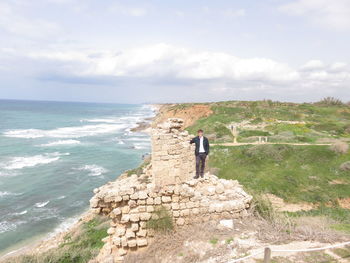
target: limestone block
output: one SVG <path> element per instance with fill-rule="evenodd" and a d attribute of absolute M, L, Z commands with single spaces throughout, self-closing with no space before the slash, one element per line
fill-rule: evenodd
<path fill-rule="evenodd" d="M 220 194 L 224 193 L 225 189 L 223 185 L 221 184 L 217 184 L 215 188 L 215 192 L 218 194 Z"/>
<path fill-rule="evenodd" d="M 180 212 L 178 211 L 173 211 L 173 217 L 175 217 L 175 218 L 180 216 Z"/>
<path fill-rule="evenodd" d="M 128 195 L 123 195 L 122 198 L 123 201 L 128 201 L 130 198 L 130 196 Z"/>
<path fill-rule="evenodd" d="M 91 200 L 90 198 L 90 207 L 94 208 L 98 207 L 99 198 L 98 200 L 98 198 L 94 196 Z"/>
<path fill-rule="evenodd" d="M 134 233 L 131 229 L 127 229 L 125 235 L 125 236 L 127 239 L 132 238 L 136 237 L 135 236 L 135 231 Z"/>
<path fill-rule="evenodd" d="M 177 210 L 180 209 L 179 203 L 172 203 L 171 206 L 173 210 Z"/>
<path fill-rule="evenodd" d="M 154 203 L 154 199 L 150 197 L 148 199 L 147 197 L 146 204 L 149 205 L 153 205 Z"/>
<path fill-rule="evenodd" d="M 138 213 L 134 214 L 130 214 L 130 221 L 133 222 L 138 222 L 140 219 L 140 214 L 136 214 Z"/>
<path fill-rule="evenodd" d="M 111 227 L 107 229 L 107 234 L 110 235 L 114 234 L 115 232 L 115 228 L 113 227 Z"/>
<path fill-rule="evenodd" d="M 138 201 L 137 199 L 137 204 L 140 205 L 145 205 L 146 204 L 146 200 L 144 198 L 143 200 L 139 199 Z"/>
<path fill-rule="evenodd" d="M 128 247 L 132 248 L 137 246 L 137 242 L 134 238 L 133 240 L 129 240 L 128 243 L 127 241 Z"/>
<path fill-rule="evenodd" d="M 140 230 L 135 234 L 139 237 L 146 237 L 147 235 L 147 230 L 143 229 Z"/>
<path fill-rule="evenodd" d="M 149 213 L 145 212 L 146 213 L 140 213 L 140 220 L 142 220 L 146 221 L 150 219 L 152 215 L 153 214 Z"/>
<path fill-rule="evenodd" d="M 161 204 L 161 197 L 156 197 L 154 200 L 154 204 L 159 205 Z"/>
<path fill-rule="evenodd" d="M 147 244 L 147 239 L 143 238 L 139 239 L 137 239 L 137 246 L 140 247 L 147 246 L 148 242 Z"/>
<path fill-rule="evenodd" d="M 118 253 L 119 256 L 123 256 L 127 254 L 127 250 L 123 249 L 124 248 L 119 248 L 117 253 Z"/>
<path fill-rule="evenodd" d="M 125 234 L 126 230 L 124 226 L 118 226 L 115 231 L 115 235 L 119 237 L 123 236 Z"/>
<path fill-rule="evenodd" d="M 129 208 L 133 208 L 137 206 L 137 204 L 135 200 L 130 200 L 128 203 L 128 205 L 131 207 Z"/>
<path fill-rule="evenodd" d="M 130 199 L 135 200 L 139 199 L 138 198 L 138 192 L 133 193 L 135 194 L 130 195 Z"/>
<path fill-rule="evenodd" d="M 164 203 L 168 203 L 172 201 L 170 200 L 172 200 L 170 196 L 162 196 L 162 202 Z"/>
<path fill-rule="evenodd" d="M 121 246 L 121 238 L 117 236 L 113 236 L 112 239 L 112 243 L 117 246 Z"/>
<path fill-rule="evenodd" d="M 141 192 L 138 192 L 138 199 L 143 199 L 141 200 L 146 199 L 148 198 L 148 196 L 147 192 L 143 191 L 139 191 Z"/>
<path fill-rule="evenodd" d="M 184 225 L 185 224 L 185 220 L 183 218 L 179 218 L 176 220 L 176 224 L 180 226 Z"/>
<path fill-rule="evenodd" d="M 113 209 L 110 215 L 112 218 L 113 218 L 121 214 L 122 212 L 120 208 L 117 208 Z"/>
<path fill-rule="evenodd" d="M 127 239 L 124 235 L 122 238 L 121 236 L 121 243 L 122 247 L 124 247 L 128 246 Z"/>
<path fill-rule="evenodd" d="M 189 216 L 190 212 L 190 210 L 188 209 L 183 209 L 185 210 L 180 210 L 180 216 Z"/>
<path fill-rule="evenodd" d="M 125 223 L 129 222 L 130 218 L 130 215 L 128 214 L 123 214 L 120 221 L 121 223 Z"/>
<path fill-rule="evenodd" d="M 152 206 L 147 206 L 146 209 L 147 213 L 148 211 L 149 213 L 154 212 L 154 207 Z"/>
<path fill-rule="evenodd" d="M 129 206 L 126 206 L 122 207 L 122 213 L 125 214 L 126 214 L 130 212 L 130 207 Z"/>
<path fill-rule="evenodd" d="M 132 229 L 130 230 L 134 232 L 138 231 L 139 227 L 139 224 L 137 223 L 132 223 L 130 229 Z"/>

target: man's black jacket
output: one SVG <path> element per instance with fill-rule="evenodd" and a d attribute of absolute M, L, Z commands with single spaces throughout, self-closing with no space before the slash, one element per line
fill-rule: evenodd
<path fill-rule="evenodd" d="M 200 144 L 200 140 L 199 136 L 197 136 L 191 140 L 190 143 L 195 143 L 195 155 L 198 155 L 199 153 Z M 203 145 L 205 152 L 206 155 L 210 154 L 209 153 L 209 142 L 207 138 L 205 137 L 203 137 Z"/>

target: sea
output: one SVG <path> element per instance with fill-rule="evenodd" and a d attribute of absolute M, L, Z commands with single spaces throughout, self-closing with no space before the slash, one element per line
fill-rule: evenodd
<path fill-rule="evenodd" d="M 90 199 L 93 195 L 93 189 L 117 178 L 124 171 L 138 166 L 142 161 L 142 157 L 150 153 L 150 138 L 147 133 L 130 131 L 140 122 L 147 121 L 156 114 L 152 105 L 131 105 L 63 102 L 28 101 L 0 100 L 0 256 L 33 242 L 37 239 L 63 231 L 76 221 L 80 214 L 88 209 Z"/>

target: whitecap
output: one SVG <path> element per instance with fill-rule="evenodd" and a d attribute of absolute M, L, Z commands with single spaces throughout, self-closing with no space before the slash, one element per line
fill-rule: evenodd
<path fill-rule="evenodd" d="M 48 164 L 52 162 L 54 162 L 60 159 L 60 156 L 65 155 L 69 155 L 69 153 L 61 153 L 56 152 L 52 153 L 49 153 L 32 156 L 20 157 L 15 157 L 11 158 L 8 162 L 0 166 L 4 169 L 8 170 L 12 170 L 21 169 L 27 167 L 32 167 L 43 164 Z"/>
<path fill-rule="evenodd" d="M 51 130 L 29 129 L 23 129 L 11 130 L 4 132 L 4 136 L 10 137 L 21 138 L 40 138 L 44 137 L 59 138 L 77 138 L 89 136 L 93 136 L 101 134 L 110 133 L 120 130 L 124 129 L 129 126 L 122 124 L 99 124 L 97 125 L 90 125 L 71 127 L 67 127 L 59 128 Z"/>
<path fill-rule="evenodd" d="M 13 215 L 18 216 L 19 215 L 23 215 L 27 213 L 27 210 L 23 210 L 23 211 L 15 213 L 13 213 Z"/>
<path fill-rule="evenodd" d="M 91 165 L 85 165 L 75 169 L 78 170 L 83 171 L 87 171 L 89 172 L 89 176 L 99 176 L 107 172 L 108 172 L 108 170 L 102 167 L 95 164 Z"/>
<path fill-rule="evenodd" d="M 95 119 L 88 119 L 80 120 L 82 122 L 101 123 L 108 123 L 117 124 L 121 123 L 120 119 L 103 118 L 97 118 Z"/>
<path fill-rule="evenodd" d="M 10 231 L 12 231 L 16 229 L 17 225 L 15 223 L 6 221 L 2 221 L 1 223 L 0 221 L 0 234 L 3 233 Z"/>
<path fill-rule="evenodd" d="M 58 197 L 57 196 L 57 200 L 60 200 L 65 198 L 67 196 L 63 195 Z"/>
<path fill-rule="evenodd" d="M 46 144 L 42 144 L 39 146 L 46 147 L 56 146 L 71 145 L 76 145 L 81 143 L 80 141 L 76 140 L 60 140 L 56 141 L 50 142 Z"/>
<path fill-rule="evenodd" d="M 4 191 L 0 191 L 0 197 L 11 196 L 17 196 L 23 194 L 21 193 L 15 193 Z"/>
<path fill-rule="evenodd" d="M 47 201 L 45 202 L 39 202 L 34 205 L 35 207 L 40 208 L 44 207 L 51 201 Z"/>

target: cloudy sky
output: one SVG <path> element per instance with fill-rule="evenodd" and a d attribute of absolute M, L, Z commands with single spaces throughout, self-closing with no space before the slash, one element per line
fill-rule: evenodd
<path fill-rule="evenodd" d="M 113 102 L 127 103 L 205 101 L 246 99 L 244 100 L 267 99 L 290 101 L 314 101 L 326 96 L 334 96 L 350 102 L 350 0 L 344 0 L 186 0 L 142 0 L 134 1 L 102 0 L 0 0 L 0 98 L 16 99 Z"/>

